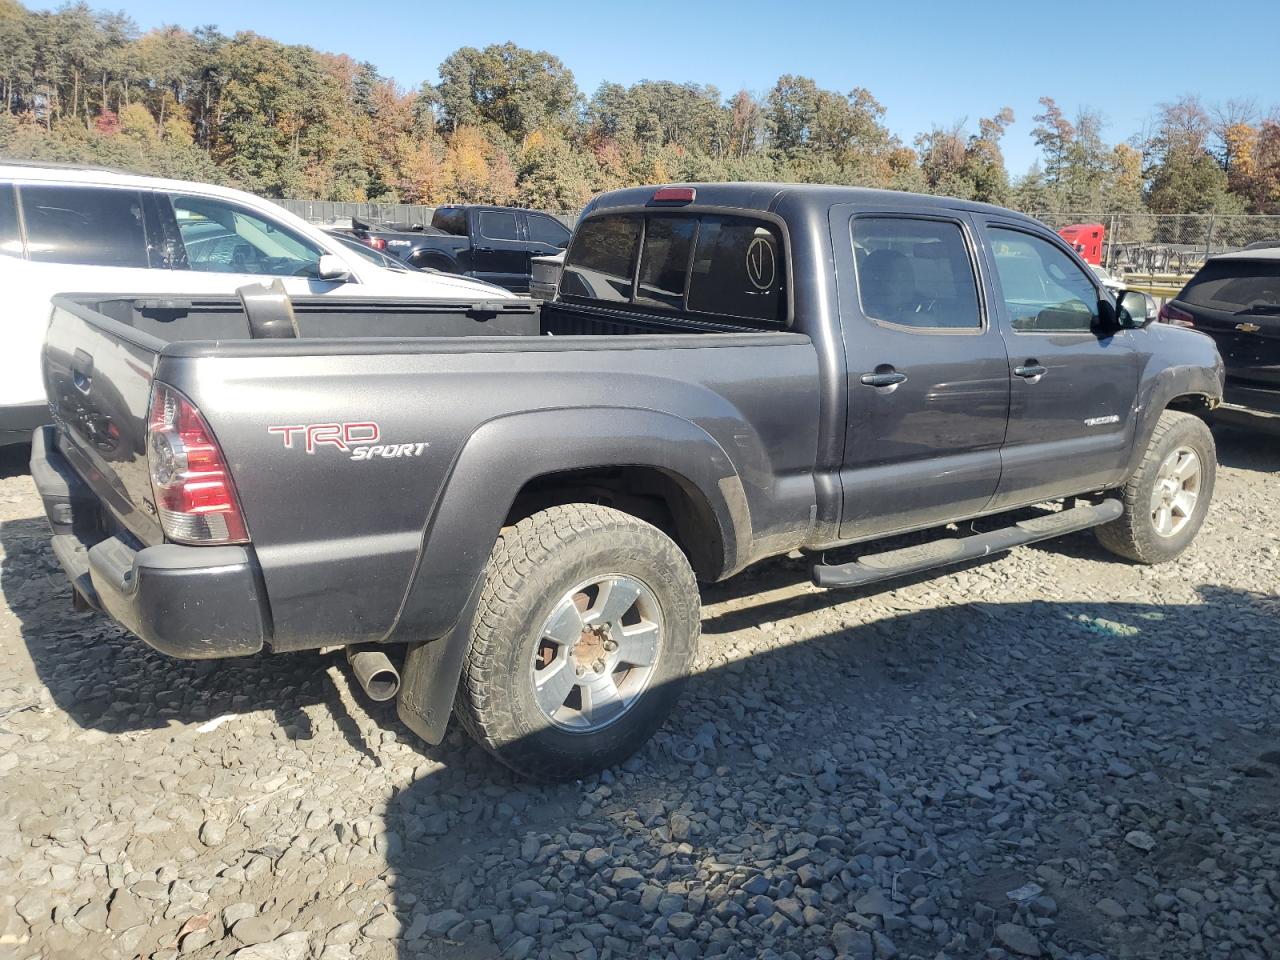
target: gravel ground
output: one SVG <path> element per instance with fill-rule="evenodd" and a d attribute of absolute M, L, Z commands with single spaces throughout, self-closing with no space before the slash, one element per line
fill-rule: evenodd
<path fill-rule="evenodd" d="M 0 620 L 0 956 L 272 960 L 369 958 L 840 957 L 1280 957 L 1280 653 L 1277 592 L 1280 442 L 1243 433 L 1222 433 L 1218 498 L 1205 531 L 1181 564 L 1145 569 L 1112 560 L 1086 534 L 881 591 L 816 593 L 800 561 L 773 561 L 707 591 L 700 671 L 678 713 L 645 753 L 596 779 L 554 788 L 518 783 L 454 731 L 439 749 L 422 746 L 395 719 L 393 709 L 358 696 L 340 657 L 308 653 L 201 664 L 166 660 L 100 617 L 72 612 L 31 483 L 11 455 L 0 486 L 3 605 Z"/>

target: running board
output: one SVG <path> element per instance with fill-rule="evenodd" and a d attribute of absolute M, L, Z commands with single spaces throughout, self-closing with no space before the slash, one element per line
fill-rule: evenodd
<path fill-rule="evenodd" d="M 812 569 L 812 581 L 818 587 L 827 588 L 860 586 L 982 557 L 1018 546 L 1083 530 L 1114 520 L 1121 516 L 1124 507 L 1119 499 L 1107 499 L 1096 504 L 1084 505 L 1018 522 L 1011 526 L 963 538 L 946 539 L 863 557 L 856 561 L 837 565 L 815 564 Z"/>

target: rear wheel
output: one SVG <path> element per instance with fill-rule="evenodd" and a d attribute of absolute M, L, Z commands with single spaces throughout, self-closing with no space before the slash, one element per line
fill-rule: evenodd
<path fill-rule="evenodd" d="M 1116 554 L 1142 563 L 1153 564 L 1175 559 L 1187 548 L 1203 524 L 1213 492 L 1216 475 L 1216 450 L 1212 434 L 1204 422 L 1191 414 L 1166 410 L 1160 417 L 1140 466 L 1122 489 L 1124 512 L 1118 519 L 1098 528 L 1097 536 L 1102 545 Z"/>
<path fill-rule="evenodd" d="M 457 714 L 471 736 L 519 774 L 542 779 L 567 779 L 619 763 L 642 745 L 665 720 L 692 665 L 699 629 L 699 596 L 690 564 L 674 542 L 658 529 L 626 513 L 596 505 L 578 504 L 550 508 L 521 521 L 500 537 L 491 556 L 456 703 Z"/>

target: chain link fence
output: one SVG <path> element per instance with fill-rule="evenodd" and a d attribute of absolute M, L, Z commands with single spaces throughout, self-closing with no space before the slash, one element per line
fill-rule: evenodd
<path fill-rule="evenodd" d="M 1031 214 L 1055 230 L 1074 224 L 1102 224 L 1106 229 L 1102 264 L 1114 273 L 1161 274 L 1187 276 L 1195 272 L 1208 256 L 1243 249 L 1254 244 L 1280 244 L 1280 216 L 1247 215 L 1116 213 L 1039 213 Z"/>
<path fill-rule="evenodd" d="M 273 202 L 311 223 L 323 225 L 342 224 L 354 218 L 366 221 L 429 225 L 435 208 L 431 206 L 412 204 L 386 203 L 370 203 L 306 200 L 280 199 Z"/>
<path fill-rule="evenodd" d="M 416 204 L 277 199 L 272 201 L 311 223 L 319 225 L 345 225 L 353 218 L 368 222 L 393 224 L 420 225 L 430 225 L 436 207 Z M 560 220 L 572 230 L 577 218 L 578 213 L 543 211 Z"/>

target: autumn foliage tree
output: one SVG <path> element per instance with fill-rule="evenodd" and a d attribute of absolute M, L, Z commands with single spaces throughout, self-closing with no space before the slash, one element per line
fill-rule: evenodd
<path fill-rule="evenodd" d="M 1192 95 L 1161 105 L 1147 137 L 1109 144 L 1102 115 L 1085 107 L 1068 113 L 1051 97 L 1042 97 L 1030 134 L 1041 151 L 1038 165 L 1010 184 L 1002 149 L 1015 119 L 1007 107 L 969 124 L 938 125 L 905 142 L 887 126 L 885 107 L 864 86 L 829 90 L 803 74 L 787 73 L 764 91 L 738 90 L 728 97 L 712 85 L 650 78 L 627 85 L 607 81 L 585 98 L 568 66 L 555 54 L 507 43 L 457 49 L 438 66 L 438 81 L 407 91 L 368 63 L 247 32 L 228 35 L 211 26 L 188 30 L 170 25 L 142 33 L 127 17 L 74 2 L 52 11 L 26 9 L 16 0 L 0 0 L 0 155 L 16 158 L 87 161 L 184 178 L 231 183 L 268 196 L 367 201 L 524 203 L 571 213 L 600 191 L 637 183 L 720 180 L 823 182 L 934 192 L 1046 211 L 1280 211 L 1280 122 L 1241 99 L 1209 109 Z"/>

